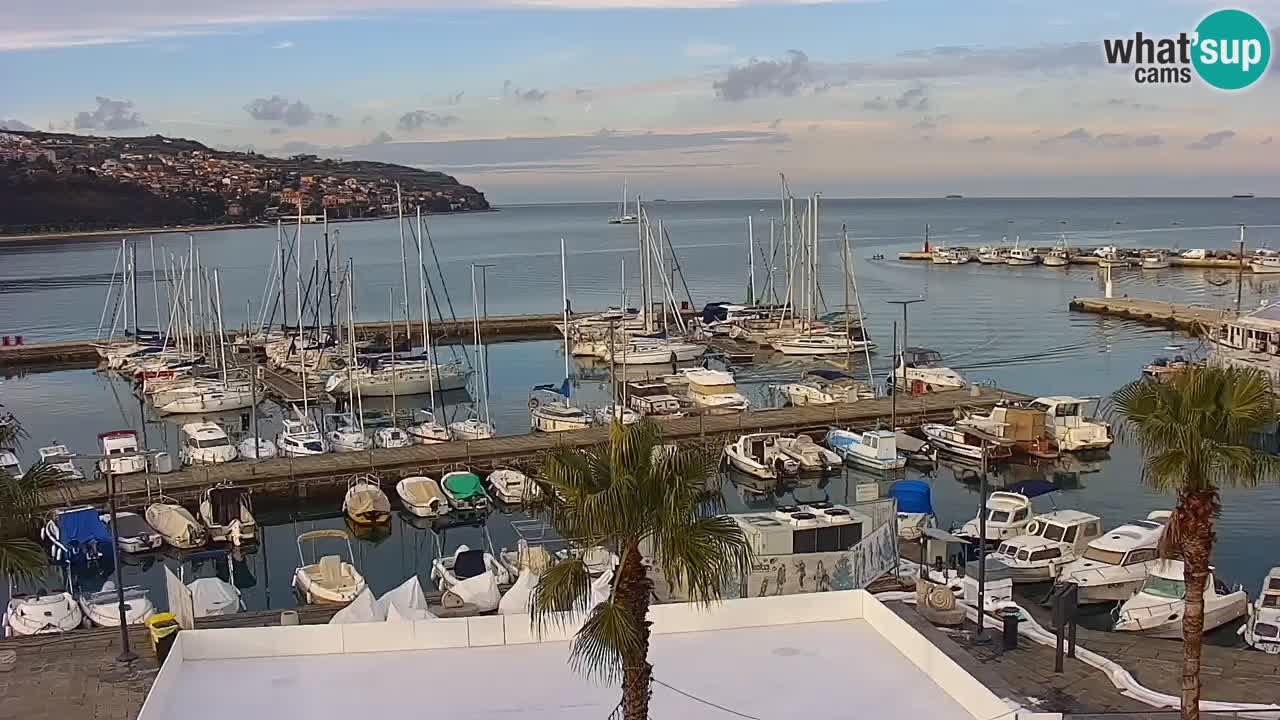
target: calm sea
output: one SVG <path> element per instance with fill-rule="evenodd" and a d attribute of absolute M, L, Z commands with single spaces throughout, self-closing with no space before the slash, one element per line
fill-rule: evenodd
<path fill-rule="evenodd" d="M 1025 243 L 1049 247 L 1065 232 L 1071 244 L 1179 248 L 1234 248 L 1243 222 L 1250 247 L 1280 243 L 1280 201 L 1267 199 L 940 199 L 936 200 L 827 200 L 823 202 L 822 295 L 833 308 L 842 302 L 839 232 L 846 226 L 855 258 L 858 289 L 872 336 L 881 346 L 871 369 L 883 378 L 898 309 L 887 301 L 923 297 L 911 310 L 909 343 L 939 349 L 968 378 L 1031 394 L 1105 395 L 1133 378 L 1153 356 L 1196 352 L 1199 343 L 1185 336 L 1130 322 L 1068 312 L 1071 297 L 1102 295 L 1096 270 L 937 265 L 896 260 L 897 252 L 921 248 L 926 223 L 933 242 L 974 246 L 1019 238 Z M 605 204 L 511 206 L 494 213 L 428 218 L 445 285 L 459 318 L 471 314 L 471 264 L 484 264 L 489 314 L 557 312 L 560 300 L 559 240 L 566 241 L 569 292 L 575 310 L 621 303 L 621 276 L 625 261 L 629 303 L 637 304 L 636 228 L 604 223 L 613 208 Z M 120 243 L 97 240 L 0 246 L 0 335 L 22 334 L 30 341 L 93 337 Z M 149 447 L 172 447 L 177 426 L 152 418 L 143 426 L 137 401 L 123 383 L 91 370 L 8 376 L 0 386 L 0 402 L 20 416 L 31 435 L 22 460 L 30 464 L 38 447 L 54 439 L 90 452 L 97 433 L 118 427 L 146 428 Z M 648 209 L 670 236 L 695 303 L 743 298 L 747 281 L 747 218 L 752 217 L 756 241 L 767 248 L 770 218 L 779 216 L 777 200 L 653 203 Z M 1009 467 L 996 482 L 1047 476 L 1064 490 L 1038 502 L 1099 513 L 1108 527 L 1172 504 L 1174 499 L 1142 486 L 1137 452 L 1119 444 L 1105 461 L 1087 464 L 1065 461 L 1052 468 Z M 269 526 L 261 547 L 234 568 L 250 608 L 290 607 L 289 581 L 297 561 L 295 534 L 314 527 L 340 527 L 337 502 L 262 509 Z M 1214 560 L 1223 578 L 1253 588 L 1269 567 L 1276 564 L 1274 519 L 1280 515 L 1280 489 L 1225 490 Z M 275 246 L 275 228 L 199 233 L 193 239 L 205 265 L 220 268 L 228 326 L 257 314 Z M 564 361 L 557 342 L 495 344 L 488 348 L 492 412 L 501 434 L 527 431 L 527 391 L 533 384 L 560 381 Z M 385 319 L 389 288 L 402 294 L 399 232 L 394 220 L 331 225 L 331 241 L 356 262 L 357 313 L 361 319 Z M 485 542 L 485 530 L 459 527 L 439 536 L 396 520 L 389 536 L 357 542 L 356 559 L 375 590 L 388 590 L 414 571 L 426 576 L 436 551 Z M 1235 274 L 1226 270 L 1117 271 L 1115 293 L 1219 307 L 1235 305 Z M 931 479 L 942 524 L 964 521 L 976 511 L 977 490 L 943 466 Z M 738 372 L 741 383 L 759 404 L 767 402 L 766 385 L 798 376 L 805 364 L 778 359 Z M 797 498 L 844 500 L 850 483 L 870 480 L 855 474 L 797 488 Z M 574 371 L 583 402 L 604 402 L 604 369 L 575 362 Z M 1280 281 L 1244 276 L 1245 307 L 1276 296 Z M 759 507 L 794 498 L 791 492 L 763 499 L 726 483 L 734 507 Z M 156 567 L 129 566 L 127 581 L 149 585 L 163 605 L 163 585 Z M 156 259 L 188 254 L 186 236 L 156 236 Z M 493 516 L 486 530 L 496 546 L 512 542 L 509 517 Z M 156 560 L 184 567 L 187 577 L 215 572 L 215 561 L 193 564 L 165 556 Z M 143 282 L 138 296 L 144 325 L 156 324 L 151 288 Z M 150 271 L 151 245 L 144 236 L 137 244 L 139 269 Z M 309 259 L 313 241 L 322 245 L 319 226 L 305 226 L 302 243 Z M 447 412 L 464 416 L 469 406 L 453 405 Z M 758 283 L 764 283 L 764 262 L 757 260 Z M 411 267 L 410 296 L 418 296 Z"/>

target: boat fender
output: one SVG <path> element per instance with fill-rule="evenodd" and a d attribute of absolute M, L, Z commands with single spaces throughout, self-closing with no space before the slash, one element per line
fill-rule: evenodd
<path fill-rule="evenodd" d="M 1036 535 L 1040 529 L 1040 525 L 1038 520 L 1032 520 L 1026 527 L 1026 534 L 1031 535 Z"/>
<path fill-rule="evenodd" d="M 538 408 L 540 404 L 539 400 L 536 398 L 530 398 L 528 402 L 528 407 L 532 410 Z"/>

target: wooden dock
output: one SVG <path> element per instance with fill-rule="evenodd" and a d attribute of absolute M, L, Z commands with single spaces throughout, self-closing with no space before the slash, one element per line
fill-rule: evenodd
<path fill-rule="evenodd" d="M 323 391 L 312 389 L 308 392 L 303 386 L 299 377 L 290 372 L 282 371 L 258 365 L 259 376 L 265 391 L 268 396 L 287 404 L 296 404 L 303 403 L 304 398 L 309 402 L 332 402 L 332 397 Z"/>
<path fill-rule="evenodd" d="M 1172 254 L 1169 258 L 1171 267 L 1210 269 L 1217 269 L 1252 273 L 1251 268 L 1246 264 L 1242 264 L 1237 258 L 1207 258 L 1202 260 L 1182 258 Z M 1087 249 L 1081 252 L 1073 251 L 1068 261 L 1073 265 L 1086 265 L 1097 266 L 1102 259 Z M 898 260 L 921 261 L 931 261 L 932 254 L 921 251 L 910 251 L 897 254 Z M 1043 254 L 1048 252 L 1048 248 L 1035 248 L 1036 252 Z M 1140 269 L 1136 264 L 1127 269 Z M 1000 265 L 989 265 L 989 267 L 1000 267 Z"/>
<path fill-rule="evenodd" d="M 1137 321 L 1145 324 L 1184 330 L 1197 335 L 1204 333 L 1232 315 L 1229 311 L 1213 308 L 1125 297 L 1127 298 L 1073 298 L 1068 307 L 1073 311 L 1091 313 Z"/>
<path fill-rule="evenodd" d="M 557 446 L 584 447 L 606 440 L 608 427 L 593 428 L 554 434 L 528 434 L 477 441 L 461 441 L 404 448 L 292 458 L 277 458 L 256 462 L 240 461 L 223 465 L 196 467 L 161 475 L 147 473 L 117 478 L 117 501 L 123 507 L 139 507 L 147 501 L 147 488 L 193 505 L 203 490 L 224 481 L 250 487 L 256 494 L 301 497 L 331 494 L 344 490 L 348 479 L 362 473 L 378 473 L 389 487 L 400 477 L 417 474 L 439 474 L 442 469 L 463 467 L 485 469 L 506 466 L 533 467 L 541 454 Z M 718 448 L 728 439 L 746 432 L 773 431 L 820 433 L 833 425 L 866 430 L 889 422 L 892 400 L 885 398 L 834 406 L 773 409 L 741 414 L 687 417 L 661 421 L 667 440 L 689 444 L 705 443 Z M 958 407 L 990 407 L 1002 400 L 1026 400 L 1027 396 L 986 386 L 974 386 L 968 390 L 899 397 L 897 405 L 899 427 L 913 427 L 927 421 L 949 421 Z M 42 495 L 42 508 L 88 503 L 105 504 L 108 490 L 103 480 L 92 480 L 53 487 Z"/>

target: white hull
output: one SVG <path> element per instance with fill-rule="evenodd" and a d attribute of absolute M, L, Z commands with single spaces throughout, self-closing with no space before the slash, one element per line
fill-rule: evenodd
<path fill-rule="evenodd" d="M 606 346 L 602 359 L 629 365 L 669 364 L 693 361 L 703 356 L 706 351 L 706 346 L 689 343 L 674 343 L 667 345 L 662 345 L 649 347 L 643 346 L 624 349 L 617 349 L 610 355 Z"/>
<path fill-rule="evenodd" d="M 799 383 L 794 383 L 781 386 L 781 392 L 792 406 L 828 406 L 836 403 L 836 399 L 824 391 Z"/>
<path fill-rule="evenodd" d="M 354 584 L 341 590 L 325 587 L 316 582 L 301 568 L 296 569 L 293 584 L 294 588 L 307 604 L 349 604 L 366 587 L 364 579 L 347 563 L 343 563 L 344 567 L 349 569 L 355 576 L 356 580 Z"/>
<path fill-rule="evenodd" d="M 371 445 L 367 436 L 363 433 L 356 431 L 331 431 L 327 436 L 328 443 L 332 451 L 336 453 L 362 452 L 370 449 Z"/>
<path fill-rule="evenodd" d="M 983 460 L 983 448 L 954 441 L 940 433 L 932 431 L 926 423 L 921 429 L 930 445 L 945 453 L 978 461 Z"/>
<path fill-rule="evenodd" d="M 1067 258 L 1051 255 L 1044 257 L 1042 264 L 1047 267 L 1065 267 L 1069 265 L 1069 259 Z"/>
<path fill-rule="evenodd" d="M 422 476 L 415 476 L 402 479 L 396 485 L 397 494 L 401 500 L 404 508 L 409 513 L 418 517 L 433 518 L 443 516 L 448 514 L 450 507 L 449 503 L 438 482 L 433 479 Z"/>
<path fill-rule="evenodd" d="M 1140 628 L 1118 625 L 1114 628 L 1118 631 L 1132 632 L 1153 638 L 1182 639 L 1182 604 L 1178 603 L 1179 607 L 1176 619 L 1168 620 L 1169 616 L 1175 613 L 1167 608 L 1159 612 L 1160 618 L 1142 619 Z M 1220 604 L 1212 607 L 1206 602 L 1204 617 L 1204 632 L 1209 632 L 1246 614 L 1247 598 L 1243 592 L 1231 594 L 1237 597 L 1219 597 Z"/>
<path fill-rule="evenodd" d="M 345 373 L 335 374 L 326 386 L 326 391 L 336 395 L 357 391 L 365 397 L 382 397 L 415 395 L 460 390 L 466 387 L 470 371 L 452 366 L 440 366 L 434 373 L 428 368 L 395 369 L 394 376 L 389 368 L 381 372 L 352 373 L 350 384 Z"/>
<path fill-rule="evenodd" d="M 247 388 L 243 390 L 223 389 L 202 393 L 178 399 L 157 408 L 161 412 L 168 414 L 208 413 L 239 410 L 253 406 L 254 393 Z"/>
<path fill-rule="evenodd" d="M 100 594 L 80 599 L 80 607 L 86 621 L 96 627 L 120 627 L 119 605 L 113 592 L 110 598 L 103 598 Z M 142 624 L 156 612 L 154 605 L 148 597 L 127 597 L 125 605 L 125 620 L 128 625 Z"/>
<path fill-rule="evenodd" d="M 249 438 L 240 442 L 238 448 L 240 454 L 242 458 L 249 461 L 270 459 L 275 457 L 277 453 L 276 446 L 271 440 L 264 439 Z"/>
<path fill-rule="evenodd" d="M 585 415 L 568 417 L 542 412 L 542 408 L 536 408 L 531 413 L 531 429 L 540 432 L 562 432 L 582 429 L 590 427 L 592 423 L 591 418 Z"/>
<path fill-rule="evenodd" d="M 124 475 L 145 472 L 147 468 L 147 464 L 145 456 L 138 455 L 129 457 L 112 459 L 106 459 L 100 460 L 100 465 L 104 467 L 108 466 L 113 475 Z"/>
<path fill-rule="evenodd" d="M 1171 267 L 1169 260 L 1157 261 L 1149 261 L 1144 259 L 1141 264 L 1141 268 L 1145 270 L 1152 270 L 1167 269 Z"/>
<path fill-rule="evenodd" d="M 496 436 L 496 429 L 490 424 L 474 418 L 464 421 L 454 422 L 449 425 L 449 434 L 458 440 L 469 441 L 490 439 Z"/>
<path fill-rule="evenodd" d="M 1280 273 L 1280 262 L 1273 263 L 1256 261 L 1251 261 L 1249 265 L 1252 271 L 1257 274 L 1273 274 Z"/>
<path fill-rule="evenodd" d="M 1141 588 L 1146 577 L 1137 579 L 1120 581 L 1102 584 L 1079 585 L 1078 600 L 1079 604 L 1095 604 L 1125 601 Z"/>
<path fill-rule="evenodd" d="M 17 598 L 10 600 L 4 616 L 5 637 L 26 636 L 67 632 L 80 627 L 83 620 L 82 610 L 70 593 L 63 592 L 48 595 Z"/>
<path fill-rule="evenodd" d="M 816 343 L 800 339 L 779 341 L 771 344 L 775 350 L 785 355 L 797 356 L 810 355 L 827 355 L 848 352 L 861 352 L 875 347 L 873 343 L 848 341 L 837 338 L 832 341 Z"/>
<path fill-rule="evenodd" d="M 233 444 L 214 448 L 189 448 L 184 446 L 180 451 L 180 459 L 183 465 L 193 466 L 198 465 L 216 465 L 235 461 L 239 457 L 236 448 Z"/>

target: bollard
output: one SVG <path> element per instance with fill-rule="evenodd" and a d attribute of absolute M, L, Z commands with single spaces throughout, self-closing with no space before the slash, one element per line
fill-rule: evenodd
<path fill-rule="evenodd" d="M 1002 644 L 1002 649 L 1007 651 L 1017 649 L 1018 645 L 1018 627 L 1020 611 L 1017 608 L 1009 607 L 999 609 L 998 614 L 1003 623 Z"/>

